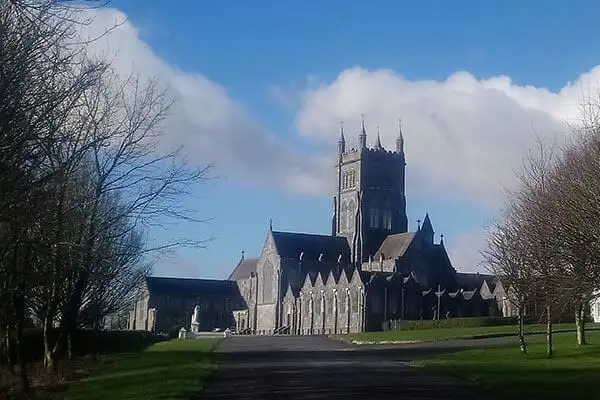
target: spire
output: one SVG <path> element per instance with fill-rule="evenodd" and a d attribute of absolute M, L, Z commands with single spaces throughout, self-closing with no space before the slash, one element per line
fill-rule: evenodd
<path fill-rule="evenodd" d="M 273 222 L 272 218 L 270 218 L 269 223 L 269 229 L 272 233 L 273 229 Z"/>
<path fill-rule="evenodd" d="M 241 260 L 244 260 L 245 256 L 245 252 L 243 249 L 241 252 Z"/>
<path fill-rule="evenodd" d="M 396 152 L 400 153 L 404 153 L 404 141 L 402 129 L 402 121 L 400 118 L 398 121 L 398 129 L 396 141 Z"/>
<path fill-rule="evenodd" d="M 439 244 L 443 246 L 444 244 L 443 240 L 444 238 L 444 234 L 441 234 L 440 237 L 440 242 Z"/>
<path fill-rule="evenodd" d="M 424 241 L 429 247 L 434 245 L 433 244 L 434 236 L 434 232 L 428 213 L 427 213 L 423 222 L 420 232 Z"/>
<path fill-rule="evenodd" d="M 383 150 L 384 149 L 381 143 L 380 136 L 380 130 L 378 125 L 377 128 L 377 137 L 375 145 L 375 149 L 379 150 Z"/>
<path fill-rule="evenodd" d="M 341 154 L 345 152 L 345 139 L 344 134 L 343 121 L 340 121 L 340 136 L 338 140 L 338 153 Z"/>
<path fill-rule="evenodd" d="M 366 144 L 367 136 L 366 132 L 364 114 L 361 114 L 361 131 L 359 135 L 359 148 L 366 148 Z"/>
<path fill-rule="evenodd" d="M 425 220 L 424 218 L 423 224 L 421 229 L 424 231 L 429 232 L 434 232 L 433 229 L 428 213 L 426 213 Z"/>

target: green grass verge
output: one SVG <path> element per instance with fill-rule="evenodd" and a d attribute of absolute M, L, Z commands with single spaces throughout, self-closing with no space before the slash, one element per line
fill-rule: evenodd
<path fill-rule="evenodd" d="M 600 332 L 589 332 L 587 346 L 577 346 L 575 334 L 562 334 L 555 336 L 554 346 L 555 354 L 552 359 L 545 358 L 545 344 L 543 336 L 530 337 L 527 356 L 520 353 L 517 340 L 512 346 L 507 346 L 467 350 L 424 358 L 418 360 L 425 364 L 425 368 L 434 372 L 472 381 L 482 387 L 511 399 L 572 399 L 579 398 L 586 399 L 599 398 L 598 387 L 600 380 Z"/>
<path fill-rule="evenodd" d="M 119 399 L 178 399 L 187 398 L 199 392 L 214 369 L 212 351 L 219 339 L 175 340 L 158 343 L 141 352 L 122 355 L 95 371 L 89 376 L 73 383 L 65 392 L 59 393 L 51 397 L 70 400 Z"/>
<path fill-rule="evenodd" d="M 473 339 L 516 335 L 518 327 L 510 325 L 502 326 L 488 326 L 457 328 L 419 329 L 359 333 L 336 336 L 345 341 L 352 342 L 377 343 L 411 341 L 428 342 L 457 339 Z M 545 325 L 537 324 L 535 325 L 525 325 L 524 329 L 526 333 L 544 333 L 546 328 Z M 554 324 L 554 331 L 574 330 L 576 325 L 568 323 L 566 324 Z M 599 328 L 600 324 L 588 324 L 586 328 Z"/>

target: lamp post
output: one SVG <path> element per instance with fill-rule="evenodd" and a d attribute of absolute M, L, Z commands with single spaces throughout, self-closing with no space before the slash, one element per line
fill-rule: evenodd
<path fill-rule="evenodd" d="M 325 334 L 326 321 L 326 317 L 325 296 L 325 290 L 321 290 L 320 293 L 321 298 L 320 305 L 321 309 L 320 311 L 322 320 L 321 333 Z"/>
<path fill-rule="evenodd" d="M 405 307 L 405 290 L 404 285 L 401 289 L 401 321 L 405 320 L 404 319 Z"/>
<path fill-rule="evenodd" d="M 360 288 L 361 309 L 362 320 L 361 323 L 361 330 L 362 332 L 366 331 L 366 296 L 363 287 Z"/>
<path fill-rule="evenodd" d="M 387 286 L 385 287 L 384 288 L 384 323 L 387 322 L 387 305 L 388 301 L 387 300 L 388 294 L 388 290 Z"/>
<path fill-rule="evenodd" d="M 439 320 L 441 304 L 441 286 L 442 285 L 438 284 L 437 299 L 437 314 L 436 319 Z"/>
<path fill-rule="evenodd" d="M 297 311 L 297 325 L 296 330 L 298 335 L 304 334 L 303 333 L 302 329 L 303 321 L 303 306 L 304 296 L 302 291 L 300 291 L 299 295 Z"/>
<path fill-rule="evenodd" d="M 387 326 L 388 317 L 387 319 L 388 298 L 388 286 L 392 280 L 394 275 L 388 275 L 390 276 L 386 277 L 386 281 L 384 289 L 384 322 Z"/>
<path fill-rule="evenodd" d="M 350 290 L 349 288 L 345 288 L 345 294 L 346 322 L 346 329 L 348 334 L 350 333 L 351 309 L 351 305 Z"/>
<path fill-rule="evenodd" d="M 334 334 L 337 334 L 338 326 L 338 309 L 337 304 L 338 300 L 337 289 L 333 288 L 333 308 L 334 328 Z"/>

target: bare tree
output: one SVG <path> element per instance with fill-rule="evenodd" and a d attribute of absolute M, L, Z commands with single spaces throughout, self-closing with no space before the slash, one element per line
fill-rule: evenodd
<path fill-rule="evenodd" d="M 72 23 L 65 18 L 56 18 L 52 4 L 2 1 L 0 5 L 0 185 L 0 243 L 0 279 L 6 284 L 1 297 L 7 310 L 3 324 L 8 339 L 11 331 L 15 334 L 21 382 L 24 391 L 30 390 L 22 353 L 22 332 L 28 318 L 28 300 L 33 290 L 43 283 L 43 271 L 33 268 L 42 256 L 40 252 L 47 243 L 41 221 L 46 221 L 47 202 L 51 181 L 65 172 L 70 164 L 79 156 L 77 151 L 68 152 L 68 148 L 78 147 L 79 143 L 67 127 L 71 115 L 80 103 L 82 93 L 97 81 L 103 70 L 103 65 L 84 63 L 78 53 L 65 51 L 64 45 L 73 37 Z M 51 161 L 53 155 L 67 153 L 71 156 L 63 158 L 64 163 L 57 165 Z"/>
<path fill-rule="evenodd" d="M 559 273 L 563 267 L 558 239 L 554 232 L 557 224 L 555 217 L 557 202 L 554 180 L 560 155 L 560 148 L 554 145 L 549 146 L 538 139 L 537 151 L 530 151 L 523 161 L 523 167 L 517 174 L 519 185 L 515 190 L 509 191 L 509 199 L 500 220 L 496 224 L 488 240 L 488 249 L 483 253 L 492 269 L 507 277 L 517 292 L 522 291 L 517 297 L 524 297 L 517 302 L 525 301 L 525 296 L 535 290 L 535 299 L 544 301 L 547 326 L 547 357 L 553 357 L 553 319 L 555 313 L 563 308 L 568 297 L 564 290 L 564 284 Z"/>
<path fill-rule="evenodd" d="M 86 93 L 86 114 L 81 117 L 85 119 L 93 143 L 88 154 L 90 163 L 88 167 L 91 192 L 83 237 L 80 265 L 61 316 L 62 331 L 67 337 L 77 328 L 79 314 L 92 284 L 100 282 L 97 278 L 101 276 L 110 276 L 109 270 L 104 269 L 105 263 L 97 262 L 102 236 L 124 220 L 131 220 L 131 229 L 163 224 L 167 221 L 182 219 L 196 221 L 193 210 L 181 208 L 182 202 L 196 184 L 205 181 L 210 167 L 200 168 L 188 167 L 180 155 L 180 150 L 162 151 L 161 142 L 164 134 L 162 125 L 170 104 L 165 92 L 156 81 L 142 81 L 134 75 L 123 79 L 117 75 L 110 75 L 104 82 Z M 180 245 L 203 246 L 203 241 L 185 239 L 163 244 L 162 249 Z M 121 200 L 113 205 L 106 200 L 117 195 Z"/>
<path fill-rule="evenodd" d="M 577 328 L 577 344 L 585 345 L 585 310 L 595 291 L 600 285 L 600 229 L 597 223 L 600 219 L 600 183 L 597 178 L 600 165 L 600 109 L 597 103 L 589 103 L 582 114 L 585 122 L 573 132 L 573 140 L 565 148 L 555 178 L 555 207 L 553 212 L 556 223 L 554 231 L 562 260 L 562 267 L 559 271 L 564 290 L 570 294 L 575 312 L 575 317 Z"/>
<path fill-rule="evenodd" d="M 57 357 L 65 348 L 70 355 L 70 337 L 81 324 L 97 328 L 105 315 L 125 310 L 131 304 L 133 289 L 150 272 L 145 254 L 181 246 L 203 246 L 204 240 L 180 239 L 150 249 L 145 241 L 146 229 L 176 220 L 198 221 L 191 210 L 181 205 L 197 184 L 207 179 L 211 167 L 195 168 L 187 165 L 178 150 L 165 150 L 163 124 L 171 103 L 166 92 L 156 81 L 142 81 L 135 76 L 119 77 L 103 61 L 89 61 L 73 27 L 78 23 L 77 15 L 64 11 L 76 3 L 58 0 L 37 1 L 7 0 L 0 3 L 0 282 L 0 331 L 7 356 L 16 345 L 17 360 L 8 360 L 11 367 L 17 363 L 22 389 L 30 390 L 24 355 L 23 331 L 32 318 L 39 320 L 44 328 L 45 363 L 50 371 L 55 367 Z M 52 341 L 51 329 L 60 322 L 60 340 Z"/>
<path fill-rule="evenodd" d="M 487 246 L 481 253 L 485 267 L 501 281 L 507 283 L 506 290 L 511 292 L 507 299 L 518 309 L 518 335 L 521 353 L 527 354 L 527 347 L 524 332 L 524 321 L 525 309 L 527 302 L 535 298 L 535 288 L 532 282 L 531 270 L 527 268 L 527 254 L 522 245 L 522 237 L 520 231 L 520 222 L 518 214 L 514 213 L 514 208 L 508 205 L 502 216 L 488 228 Z"/>

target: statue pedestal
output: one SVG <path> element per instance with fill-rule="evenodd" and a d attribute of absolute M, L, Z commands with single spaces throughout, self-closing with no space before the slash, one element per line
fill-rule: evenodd
<path fill-rule="evenodd" d="M 192 322 L 191 325 L 191 332 L 195 334 L 199 333 L 199 323 L 195 322 Z"/>
<path fill-rule="evenodd" d="M 183 326 L 179 331 L 179 339 L 186 339 L 187 337 L 187 331 Z"/>

